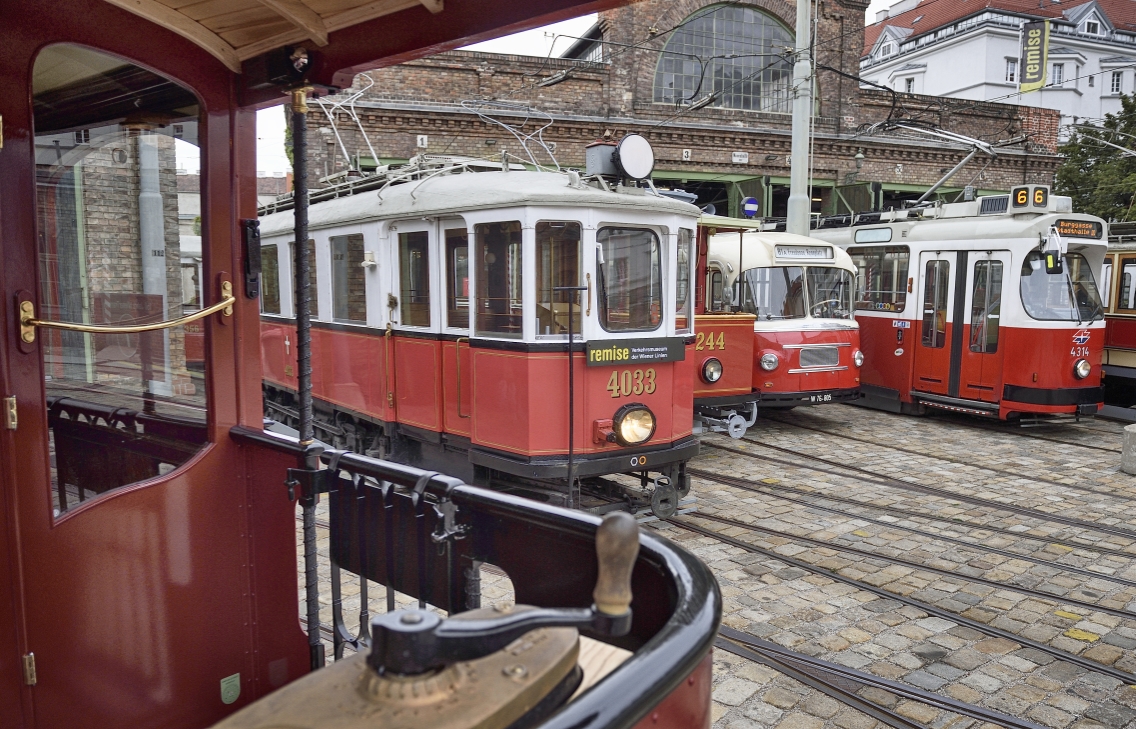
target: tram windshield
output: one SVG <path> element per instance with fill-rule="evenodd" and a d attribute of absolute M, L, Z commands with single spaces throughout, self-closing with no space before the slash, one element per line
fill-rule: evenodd
<path fill-rule="evenodd" d="M 836 319 L 849 319 L 852 315 L 852 278 L 850 273 L 842 269 L 830 267 L 814 267 L 781 266 L 748 269 L 742 273 L 735 285 L 734 298 L 741 311 L 753 314 L 763 321 L 803 318 L 808 314 L 815 318 Z"/>
<path fill-rule="evenodd" d="M 610 332 L 653 331 L 662 324 L 662 288 L 661 249 L 658 237 L 650 229 L 602 228 L 597 232 L 597 269 L 599 281 L 599 307 L 600 321 L 604 329 Z"/>
<path fill-rule="evenodd" d="M 1024 308 L 1031 318 L 1038 320 L 1074 321 L 1081 322 L 1103 319 L 1103 309 L 1091 268 L 1084 256 L 1078 253 L 1068 253 L 1065 257 L 1064 271 L 1059 274 L 1046 274 L 1042 251 L 1034 250 L 1029 253 L 1022 265 L 1020 290 Z"/>

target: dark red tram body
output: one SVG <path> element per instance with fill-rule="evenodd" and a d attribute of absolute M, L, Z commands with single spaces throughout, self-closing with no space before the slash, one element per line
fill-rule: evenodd
<path fill-rule="evenodd" d="M 567 0 L 429 3 L 425 4 L 291 3 L 287 18 L 265 4 L 236 0 L 189 17 L 177 3 L 0 0 L 5 42 L 0 47 L 0 413 L 0 726 L 14 729 L 72 727 L 205 727 L 310 672 L 315 651 L 299 625 L 296 595 L 296 502 L 289 499 L 288 468 L 306 479 L 292 489 L 311 504 L 319 449 L 264 434 L 259 302 L 248 291 L 241 221 L 256 220 L 255 108 L 285 99 L 282 83 L 345 86 L 358 70 L 613 6 Z M 425 551 L 412 547 L 430 536 L 405 525 L 395 532 L 340 497 L 330 533 L 335 555 L 346 566 L 453 611 L 463 610 L 463 577 L 443 569 L 447 555 L 463 570 L 474 560 L 510 561 L 519 600 L 548 607 L 586 607 L 595 577 L 595 518 L 461 485 L 457 481 L 355 455 L 335 456 L 339 468 L 365 475 L 340 487 L 379 490 L 423 529 L 446 529 L 441 513 L 455 505 L 466 536 Z M 576 726 L 710 726 L 708 652 L 722 607 L 711 575 L 686 552 L 644 535 L 631 582 L 646 618 L 619 642 L 632 653 L 626 664 L 540 725 L 552 727 L 572 715 Z M 182 142 L 199 148 L 201 164 L 201 305 L 212 312 L 199 320 L 201 349 L 188 345 L 186 325 L 141 333 L 121 329 L 180 317 L 185 299 L 179 267 L 177 157 Z M 344 524 L 368 526 L 368 540 L 391 533 L 402 562 L 393 576 L 351 559 Z M 447 594 L 413 575 L 438 550 L 435 576 L 455 588 Z M 311 48 L 305 79 L 288 78 L 301 42 Z M 444 344 L 424 338 L 422 349 L 441 359 Z M 346 364 L 332 357 L 316 365 L 317 373 Z M 550 563 L 567 544 L 569 562 Z M 441 406 L 416 418 L 444 417 Z"/>

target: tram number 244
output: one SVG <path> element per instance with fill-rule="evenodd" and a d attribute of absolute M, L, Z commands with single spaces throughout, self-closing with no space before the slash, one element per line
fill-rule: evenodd
<path fill-rule="evenodd" d="M 724 332 L 720 332 L 716 335 L 712 332 L 707 333 L 697 332 L 695 347 L 696 351 L 711 350 L 724 350 L 725 346 L 724 337 Z"/>
<path fill-rule="evenodd" d="M 632 370 L 614 370 L 609 378 L 606 389 L 610 392 L 612 398 L 626 397 L 631 395 L 652 394 L 656 389 L 656 372 L 652 367 L 645 370 L 640 369 Z"/>

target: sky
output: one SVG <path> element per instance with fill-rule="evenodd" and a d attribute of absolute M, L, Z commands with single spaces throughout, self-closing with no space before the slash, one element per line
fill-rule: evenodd
<path fill-rule="evenodd" d="M 597 15 L 592 14 L 469 46 L 464 49 L 507 54 L 537 56 L 558 55 L 564 52 L 575 40 L 574 36 L 581 36 L 595 23 Z M 285 172 L 291 169 L 284 151 L 285 118 L 283 105 L 259 111 L 257 117 L 257 136 L 258 172 L 270 174 Z M 896 0 L 872 0 L 867 12 L 867 18 L 874 19 L 876 12 L 890 6 Z M 188 169 L 196 164 L 179 148 L 178 162 L 180 167 Z"/>

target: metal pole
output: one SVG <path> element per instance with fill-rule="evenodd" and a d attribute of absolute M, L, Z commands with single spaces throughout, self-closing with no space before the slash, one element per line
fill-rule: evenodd
<path fill-rule="evenodd" d="M 812 72 L 810 48 L 811 25 L 810 18 L 810 0 L 796 0 L 796 38 L 795 43 L 796 61 L 793 68 L 794 99 L 792 117 L 790 197 L 788 201 L 786 232 L 808 236 L 811 210 L 811 200 L 808 175 L 810 121 L 812 112 Z"/>
<path fill-rule="evenodd" d="M 569 293 L 568 300 L 568 356 L 569 378 L 569 427 L 567 472 L 568 480 L 568 508 L 580 508 L 575 492 L 574 455 L 574 413 L 575 407 L 574 384 L 574 345 L 573 314 L 571 307 L 577 297 L 571 294 L 587 290 L 587 287 L 575 286 L 568 286 L 564 287 L 553 287 L 554 291 Z"/>
<path fill-rule="evenodd" d="M 956 174 L 959 170 L 973 159 L 979 150 L 976 146 L 970 153 L 953 168 L 922 195 L 916 202 L 916 204 L 921 203 L 929 197 L 941 186 Z"/>
<path fill-rule="evenodd" d="M 314 437 L 312 405 L 309 269 L 311 264 L 308 253 L 308 192 L 306 179 L 307 145 L 306 132 L 307 94 L 310 88 L 305 87 L 291 90 L 294 184 L 294 229 L 295 309 L 297 332 L 297 357 L 299 428 L 300 445 L 306 449 L 304 469 L 315 470 L 319 468 L 318 449 L 312 448 Z M 305 494 L 301 497 L 308 640 L 312 670 L 325 665 L 324 647 L 320 635 L 319 595 L 315 513 L 317 494 Z"/>

